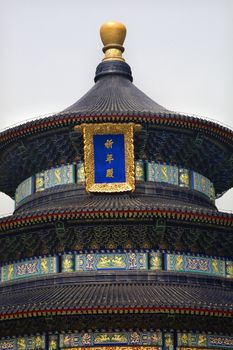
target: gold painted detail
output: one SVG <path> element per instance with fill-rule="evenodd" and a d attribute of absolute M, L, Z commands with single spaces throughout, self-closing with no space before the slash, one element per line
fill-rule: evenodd
<path fill-rule="evenodd" d="M 103 51 L 105 54 L 103 61 L 110 60 L 114 60 L 125 61 L 121 54 L 125 51 L 124 50 L 123 44 L 126 36 L 126 28 L 123 23 L 118 22 L 110 21 L 103 24 L 100 29 L 100 33 L 101 39 L 104 45 Z"/>
<path fill-rule="evenodd" d="M 206 334 L 184 333 L 178 333 L 178 346 L 180 346 L 178 349 L 186 350 L 190 348 L 194 349 L 205 348 L 212 349 L 212 347 L 222 349 L 220 348 L 225 349 L 227 348 L 232 349 L 233 343 L 233 337 L 231 336 L 218 335 Z"/>
<path fill-rule="evenodd" d="M 93 346 L 89 346 L 87 347 L 78 347 L 66 348 L 62 348 L 60 349 L 73 350 L 86 350 L 90 349 L 95 350 L 162 350 L 162 347 L 158 346 L 103 346 L 99 347 Z"/>
<path fill-rule="evenodd" d="M 177 350 L 200 350 L 200 348 L 198 347 L 178 347 Z M 205 350 L 216 350 L 216 347 L 215 349 L 213 348 L 205 348 Z"/>
<path fill-rule="evenodd" d="M 139 131 L 140 126 L 133 123 L 116 124 L 112 123 L 106 123 L 104 124 L 84 124 L 75 127 L 75 131 L 79 132 L 82 131 L 84 136 L 84 154 L 85 164 L 86 186 L 86 190 L 90 192 L 115 192 L 134 191 L 135 187 L 135 175 L 134 152 L 134 131 Z M 93 141 L 94 135 L 109 135 L 107 134 L 124 135 L 124 151 L 125 173 L 126 182 L 96 183 L 95 182 L 94 146 Z M 110 166 L 106 171 L 106 178 L 114 179 L 115 174 L 112 165 L 114 158 L 111 152 L 112 147 L 114 147 L 114 143 L 112 139 L 107 139 L 104 145 L 109 151 L 105 160 Z"/>

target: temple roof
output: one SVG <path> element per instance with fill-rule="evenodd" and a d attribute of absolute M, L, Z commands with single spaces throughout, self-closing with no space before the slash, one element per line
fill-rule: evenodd
<path fill-rule="evenodd" d="M 222 316 L 231 316 L 233 312 L 233 299 L 232 282 L 209 277 L 200 277 L 188 275 L 162 273 L 134 272 L 130 273 L 118 272 L 114 273 L 105 272 L 89 273 L 74 273 L 68 276 L 62 275 L 58 277 L 54 276 L 15 283 L 6 283 L 0 290 L 0 319 L 37 316 L 41 314 L 45 315 L 54 312 L 58 314 L 74 313 L 93 313 L 110 312 L 114 310 L 118 312 L 140 312 L 169 312 L 173 310 L 179 313 L 193 313 L 200 314 L 204 312 L 208 315 L 217 316 L 222 312 Z"/>
<path fill-rule="evenodd" d="M 212 181 L 218 197 L 231 187 L 233 182 L 232 177 L 233 165 L 232 161 L 233 139 L 233 131 L 215 123 L 170 111 L 155 102 L 134 85 L 130 66 L 122 59 L 124 30 L 120 27 L 120 35 L 117 42 L 109 42 L 110 38 L 105 39 L 107 31 L 102 34 L 105 57 L 103 61 L 97 66 L 95 78 L 95 85 L 79 100 L 64 110 L 48 117 L 28 122 L 0 133 L 0 190 L 13 197 L 17 186 L 25 179 L 39 172 L 61 164 L 76 162 L 77 158 L 82 159 L 83 155 L 82 137 L 78 140 L 74 133 L 74 126 L 84 123 L 109 122 L 123 123 L 134 122 L 142 125 L 142 131 L 140 135 L 135 135 L 135 143 L 136 157 L 156 161 L 156 154 L 159 154 L 163 162 L 173 163 L 200 173 Z M 140 153 L 143 148 L 144 154 Z"/>
<path fill-rule="evenodd" d="M 67 220 L 73 220 L 104 219 L 124 219 L 129 218 L 144 219 L 161 218 L 168 219 L 172 218 L 186 222 L 196 222 L 210 224 L 215 224 L 232 227 L 233 225 L 233 215 L 230 213 L 217 211 L 216 209 L 204 208 L 200 206 L 182 205 L 179 201 L 169 204 L 167 200 L 158 202 L 150 197 L 136 196 L 124 194 L 120 195 L 110 195 L 94 195 L 86 196 L 82 198 L 78 197 L 75 203 L 61 207 L 54 205 L 54 201 L 45 207 L 37 209 L 17 211 L 11 216 L 0 218 L 0 231 L 5 231 L 19 227 L 28 226 L 48 222 Z"/>
<path fill-rule="evenodd" d="M 162 113 L 169 113 L 169 111 L 155 102 L 140 90 L 131 82 L 132 80 L 131 69 L 127 63 L 118 61 L 111 61 L 109 62 L 104 62 L 99 65 L 96 70 L 96 75 L 95 79 L 96 83 L 84 96 L 71 106 L 62 111 L 60 114 L 76 114 L 95 115 L 130 115 L 132 112 L 135 116 L 144 113 L 151 115 Z"/>

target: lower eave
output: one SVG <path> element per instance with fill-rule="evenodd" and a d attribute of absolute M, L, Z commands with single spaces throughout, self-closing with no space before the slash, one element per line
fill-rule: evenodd
<path fill-rule="evenodd" d="M 230 214 L 222 212 L 215 212 L 204 213 L 205 210 L 186 211 L 178 210 L 157 209 L 145 210 L 108 210 L 102 211 L 66 209 L 50 209 L 41 211 L 32 214 L 31 212 L 10 216 L 0 219 L 0 232 L 6 231 L 20 227 L 32 226 L 44 223 L 50 223 L 59 221 L 74 220 L 89 220 L 98 219 L 103 220 L 110 219 L 132 219 L 151 220 L 160 218 L 165 219 L 176 220 L 186 222 L 209 224 L 232 227 L 233 225 L 233 214 Z"/>
<path fill-rule="evenodd" d="M 9 320 L 22 318 L 39 317 L 44 317 L 66 315 L 86 315 L 93 314 L 91 315 L 114 314 L 171 314 L 177 314 L 202 316 L 229 317 L 233 317 L 233 311 L 218 310 L 214 310 L 201 308 L 190 308 L 152 307 L 129 307 L 121 308 L 113 307 L 115 308 L 107 307 L 103 308 L 83 308 L 61 309 L 63 308 L 45 310 L 43 309 L 34 311 L 22 312 L 18 312 L 10 314 L 0 315 L 0 321 Z"/>
<path fill-rule="evenodd" d="M 0 320 L 66 315 L 131 314 L 173 314 L 215 317 L 233 317 L 233 300 L 232 281 L 226 279 L 206 276 L 195 276 L 191 274 L 185 274 L 166 272 L 126 271 L 117 271 L 109 273 L 108 271 L 99 271 L 97 272 L 86 272 L 64 273 L 58 276 L 53 275 L 14 282 L 6 282 L 0 288 Z"/>

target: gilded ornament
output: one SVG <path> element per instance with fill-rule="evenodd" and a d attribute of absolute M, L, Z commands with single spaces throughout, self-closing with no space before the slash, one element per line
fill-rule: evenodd
<path fill-rule="evenodd" d="M 12 264 L 8 265 L 8 280 L 10 280 L 14 277 L 13 276 L 14 269 Z"/>
<path fill-rule="evenodd" d="M 47 273 L 48 271 L 48 263 L 46 258 L 44 259 L 42 259 L 41 262 L 41 266 L 42 272 Z"/>
<path fill-rule="evenodd" d="M 18 346 L 18 350 L 25 350 L 26 348 L 26 342 L 25 338 L 18 338 L 17 344 Z"/>
<path fill-rule="evenodd" d="M 201 346 L 205 346 L 206 344 L 206 336 L 204 335 L 199 335 L 198 340 L 198 345 Z"/>
<path fill-rule="evenodd" d="M 105 54 L 103 61 L 111 60 L 115 60 L 124 61 L 124 57 L 123 59 L 122 54 L 124 51 L 123 45 L 126 35 L 126 28 L 123 23 L 118 22 L 110 21 L 103 24 L 100 29 L 100 33 L 101 39 L 104 45 L 103 51 Z"/>
<path fill-rule="evenodd" d="M 176 269 L 178 270 L 182 270 L 183 268 L 183 257 L 180 255 L 178 255 L 176 261 Z"/>
<path fill-rule="evenodd" d="M 218 273 L 219 271 L 218 260 L 216 259 L 212 259 L 212 268 L 214 273 Z"/>
<path fill-rule="evenodd" d="M 86 190 L 90 192 L 116 192 L 133 191 L 135 188 L 134 147 L 134 131 L 140 129 L 139 125 L 132 123 L 124 123 L 120 124 L 108 123 L 103 124 L 84 124 L 75 127 L 75 131 L 79 132 L 82 131 L 84 136 L 84 152 L 85 164 L 86 186 Z M 124 135 L 124 151 L 125 173 L 126 182 L 107 182 L 95 183 L 95 178 L 94 146 L 93 140 L 94 135 Z M 106 178 L 115 179 L 115 174 L 112 166 L 106 170 Z M 106 140 L 104 146 L 110 151 L 114 145 L 114 141 L 110 138 Z M 110 156 L 111 152 L 108 152 L 109 155 L 106 161 L 109 161 L 109 164 L 112 164 L 113 156 Z"/>
<path fill-rule="evenodd" d="M 57 349 L 57 342 L 53 339 L 49 341 L 49 350 L 53 350 Z"/>

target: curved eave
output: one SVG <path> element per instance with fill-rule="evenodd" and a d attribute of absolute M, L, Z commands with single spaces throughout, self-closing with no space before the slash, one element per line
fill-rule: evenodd
<path fill-rule="evenodd" d="M 67 113 L 55 115 L 51 117 L 35 120 L 7 130 L 1 133 L 0 134 L 0 148 L 19 139 L 29 135 L 38 134 L 44 131 L 67 127 L 71 127 L 75 125 L 83 123 L 102 122 L 125 122 L 148 123 L 156 125 L 169 126 L 201 131 L 223 141 L 232 143 L 233 139 L 233 131 L 216 123 L 202 119 L 174 113 L 166 113 L 152 114 L 149 112 L 131 112 L 127 115 L 123 115 L 122 113 L 117 113 L 94 115 L 85 115 L 78 113 Z"/>
<path fill-rule="evenodd" d="M 139 313 L 152 314 L 172 314 L 195 315 L 200 315 L 220 317 L 227 317 L 231 318 L 233 315 L 233 311 L 226 311 L 222 309 L 217 310 L 204 308 L 194 308 L 156 307 L 147 308 L 141 307 L 113 308 L 109 307 L 103 308 L 88 308 L 74 308 L 68 309 L 62 308 L 45 310 L 47 309 L 40 309 L 33 311 L 10 313 L 11 314 L 0 315 L 0 321 L 14 319 L 36 317 L 44 317 L 66 315 L 85 315 L 90 314 L 94 315 L 99 314 L 135 314 Z"/>
<path fill-rule="evenodd" d="M 59 278 L 51 276 L 40 280 L 35 279 L 17 283 L 7 283 L 0 292 L 1 297 L 0 306 L 0 320 L 61 315 L 112 314 L 130 314 L 134 313 L 149 314 L 173 314 L 202 315 L 212 317 L 233 317 L 233 297 L 231 283 L 220 278 L 195 277 L 188 275 L 184 276 L 174 273 L 142 272 L 116 272 L 110 275 L 106 272 L 96 273 L 81 273 L 63 274 Z M 143 300 L 140 295 L 144 295 Z"/>
<path fill-rule="evenodd" d="M 198 210 L 194 211 L 171 210 L 165 209 L 133 210 L 100 210 L 96 211 L 92 210 L 81 210 L 69 209 L 63 210 L 56 209 L 52 210 L 44 211 L 34 213 L 19 215 L 14 215 L 0 219 L 0 232 L 2 232 L 17 228 L 31 226 L 46 223 L 51 223 L 59 221 L 67 221 L 78 220 L 80 221 L 97 219 L 106 220 L 120 220 L 124 219 L 141 220 L 152 220 L 158 218 L 188 222 L 208 224 L 232 227 L 233 225 L 233 215 L 231 214 L 221 212 L 205 213 Z"/>

